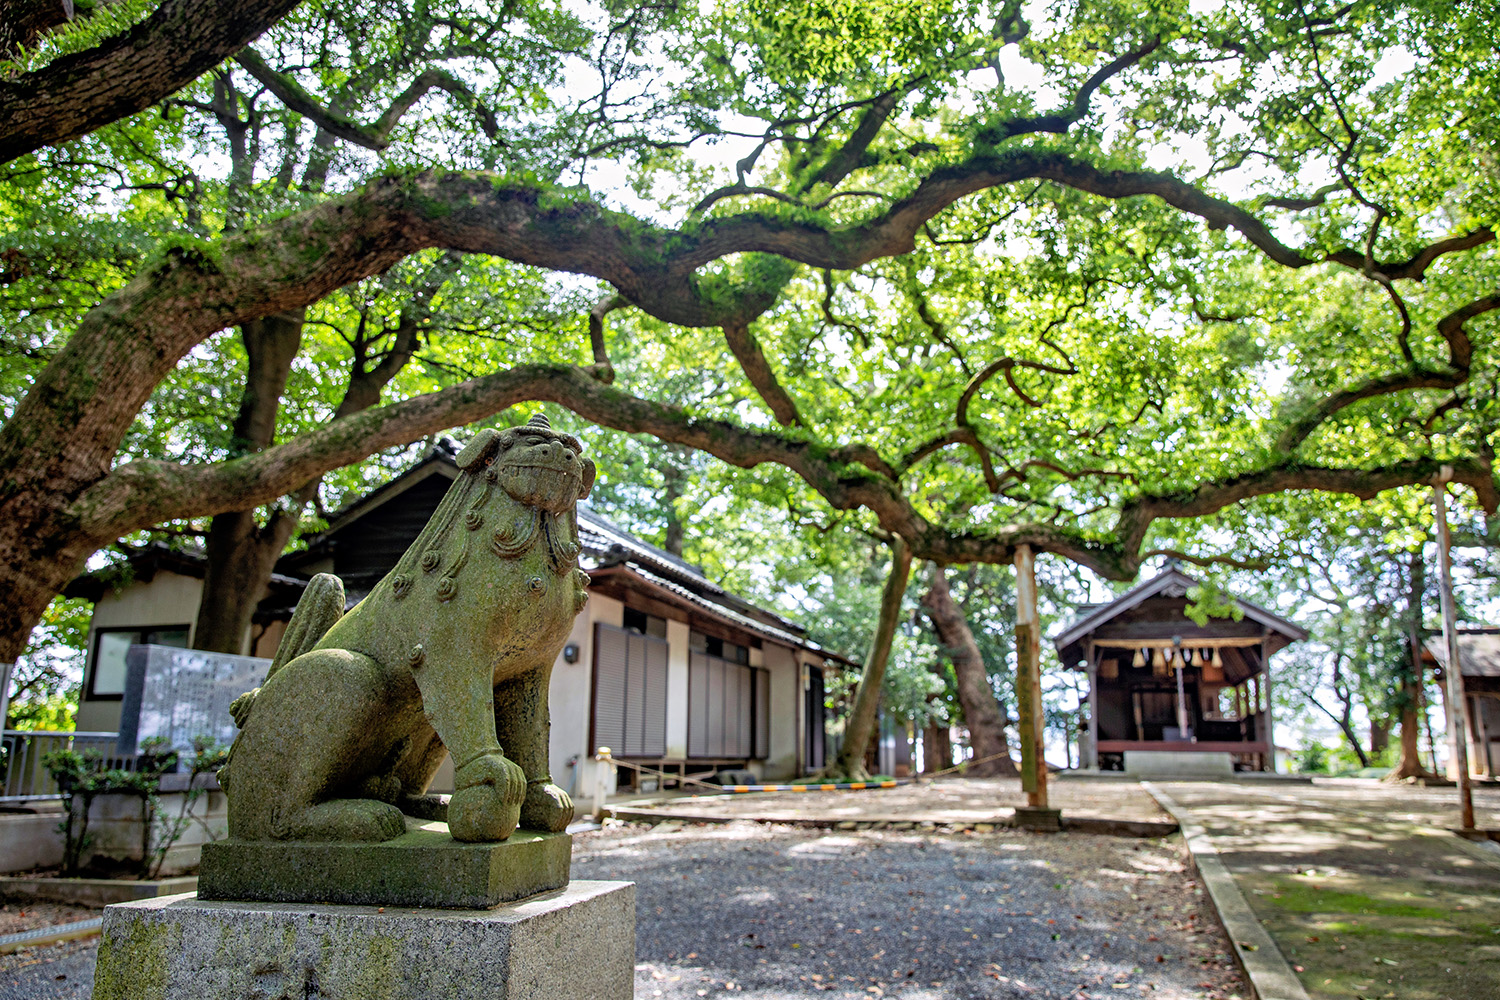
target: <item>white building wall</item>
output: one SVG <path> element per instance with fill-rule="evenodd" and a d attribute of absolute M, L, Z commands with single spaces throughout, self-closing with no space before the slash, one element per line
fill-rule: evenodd
<path fill-rule="evenodd" d="M 802 669 L 793 648 L 767 642 L 763 648 L 763 666 L 769 671 L 769 754 L 764 764 L 764 779 L 776 781 L 799 777 L 800 761 L 801 728 L 797 725 L 802 692 Z"/>
<path fill-rule="evenodd" d="M 593 653 L 594 624 L 601 623 L 617 627 L 623 626 L 624 604 L 618 600 L 591 593 L 588 604 L 576 619 L 568 641 L 579 645 L 579 660 L 569 665 L 560 656 L 554 667 L 549 693 L 551 721 L 550 763 L 554 781 L 570 792 L 578 809 L 592 809 L 596 768 L 589 740 L 592 709 Z M 575 755 L 577 759 L 573 767 L 566 766 Z M 615 789 L 611 783 L 609 793 Z"/>

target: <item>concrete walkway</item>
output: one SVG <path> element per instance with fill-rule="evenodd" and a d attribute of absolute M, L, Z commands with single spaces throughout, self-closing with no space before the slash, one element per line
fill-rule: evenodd
<path fill-rule="evenodd" d="M 1251 916 L 1270 936 L 1311 1000 L 1395 998 L 1402 1000 L 1492 1000 L 1500 995 L 1500 850 L 1462 840 L 1444 829 L 1457 824 L 1456 791 L 1385 785 L 1374 781 L 1321 779 L 1310 785 L 1233 782 L 1156 782 L 1184 814 L 1184 827 L 1201 826 L 1204 837 L 1248 904 Z M 1500 828 L 1500 787 L 1476 788 L 1476 810 L 1480 827 Z"/>

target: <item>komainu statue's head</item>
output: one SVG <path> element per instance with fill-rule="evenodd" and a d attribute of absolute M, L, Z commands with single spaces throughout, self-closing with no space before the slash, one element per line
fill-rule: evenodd
<path fill-rule="evenodd" d="M 567 513 L 579 499 L 587 498 L 595 480 L 595 467 L 592 461 L 581 456 L 581 445 L 573 436 L 553 430 L 544 414 L 537 414 L 524 426 L 500 431 L 489 429 L 480 432 L 457 456 L 456 463 L 464 471 L 483 475 L 487 481 L 498 483 L 517 503 L 556 514 Z"/>

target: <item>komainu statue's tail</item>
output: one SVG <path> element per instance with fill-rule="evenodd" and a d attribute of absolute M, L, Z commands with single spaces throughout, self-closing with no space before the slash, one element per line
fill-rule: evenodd
<path fill-rule="evenodd" d="M 343 616 L 345 607 L 345 590 L 342 580 L 337 575 L 323 573 L 314 575 L 300 599 L 279 645 L 274 659 L 267 673 L 267 681 L 293 659 L 313 649 L 333 625 Z M 260 688 L 239 696 L 232 704 L 230 711 L 238 727 L 243 728 Z"/>

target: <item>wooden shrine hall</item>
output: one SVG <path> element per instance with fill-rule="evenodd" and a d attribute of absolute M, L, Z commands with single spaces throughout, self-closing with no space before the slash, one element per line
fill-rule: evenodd
<path fill-rule="evenodd" d="M 1234 771 L 1271 771 L 1275 769 L 1269 661 L 1274 653 L 1308 636 L 1300 627 L 1250 602 L 1235 600 L 1241 619 L 1210 617 L 1203 627 L 1187 617 L 1188 593 L 1199 582 L 1174 567 L 1130 590 L 1111 603 L 1090 607 L 1052 641 L 1066 668 L 1088 672 L 1088 741 L 1082 761 L 1095 769 L 1168 776 L 1175 774 L 1228 774 Z"/>

